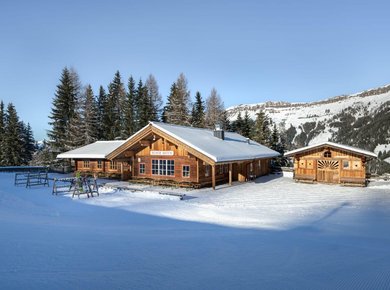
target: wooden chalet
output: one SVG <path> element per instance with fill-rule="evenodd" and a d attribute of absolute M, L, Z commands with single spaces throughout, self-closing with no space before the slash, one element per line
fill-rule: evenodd
<path fill-rule="evenodd" d="M 294 157 L 294 178 L 296 181 L 309 182 L 330 183 L 360 186 L 366 186 L 367 182 L 366 177 L 366 164 L 368 160 L 378 157 L 374 153 L 354 147 L 328 142 L 324 142 L 319 144 L 313 145 L 298 149 L 285 153 L 285 157 Z"/>
<path fill-rule="evenodd" d="M 118 141 L 99 141 L 61 154 L 57 155 L 57 159 L 71 159 L 74 163 L 74 170 L 86 173 L 95 173 L 107 176 L 119 177 L 123 174 L 121 173 L 129 170 L 129 166 L 123 163 L 112 160 L 107 159 L 107 155 L 117 148 L 126 141 L 122 140 Z"/>
<path fill-rule="evenodd" d="M 269 173 L 270 160 L 280 154 L 236 133 L 228 132 L 219 129 L 215 130 L 204 129 L 154 122 L 150 123 L 125 141 L 118 141 L 118 147 L 106 150 L 107 154 L 101 154 L 101 161 L 105 166 L 104 170 L 109 170 L 112 164 L 116 164 L 116 170 L 119 171 L 123 180 L 131 179 L 135 180 L 148 181 L 154 184 L 167 184 L 196 187 L 211 186 L 215 188 L 217 183 L 231 183 L 235 181 L 246 181 Z M 81 171 L 96 172 L 103 169 L 97 166 L 99 159 L 91 158 L 86 155 L 77 155 L 77 150 L 85 152 L 94 144 L 90 144 L 81 148 L 59 155 L 58 158 L 70 158 L 75 159 L 78 165 L 76 169 Z"/>

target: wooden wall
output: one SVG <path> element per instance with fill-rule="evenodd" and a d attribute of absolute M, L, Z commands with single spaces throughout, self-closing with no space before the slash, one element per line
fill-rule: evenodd
<path fill-rule="evenodd" d="M 308 180 L 329 183 L 365 183 L 366 172 L 365 163 L 365 158 L 356 154 L 334 148 L 328 148 L 325 147 L 305 152 L 294 156 L 294 178 L 298 180 Z"/>

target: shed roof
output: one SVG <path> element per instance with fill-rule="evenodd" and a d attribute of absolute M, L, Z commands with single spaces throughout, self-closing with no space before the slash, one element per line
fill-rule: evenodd
<path fill-rule="evenodd" d="M 328 142 L 323 142 L 321 143 L 308 146 L 294 150 L 285 153 L 284 156 L 289 157 L 291 157 L 297 154 L 314 149 L 326 146 L 335 148 L 350 152 L 368 157 L 372 157 L 377 158 L 376 154 L 372 152 L 358 148 L 346 145 L 331 142 L 327 141 Z"/>
<path fill-rule="evenodd" d="M 57 155 L 57 159 L 105 159 L 109 153 L 113 151 L 125 142 L 124 140 L 117 140 L 113 141 L 98 141 L 94 143 Z"/>
<path fill-rule="evenodd" d="M 150 122 L 151 125 L 159 129 L 167 134 L 207 156 L 216 162 L 223 162 L 245 160 L 260 158 L 272 158 L 280 155 L 279 153 L 271 149 L 252 140 L 249 140 L 241 135 L 233 132 L 224 132 L 225 137 L 224 140 L 218 138 L 214 136 L 214 130 L 198 128 L 155 122 Z"/>

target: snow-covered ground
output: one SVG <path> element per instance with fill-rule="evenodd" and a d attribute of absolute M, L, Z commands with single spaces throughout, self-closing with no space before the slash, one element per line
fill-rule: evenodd
<path fill-rule="evenodd" d="M 259 178 L 255 182 L 231 186 L 221 186 L 216 189 L 186 190 L 111 183 L 102 188 L 100 197 L 73 199 L 69 196 L 51 196 L 51 188 L 37 187 L 29 189 L 13 186 L 13 173 L 1 173 L 0 178 L 0 289 L 291 289 L 390 289 L 390 182 L 382 181 L 372 182 L 368 188 L 355 188 L 327 185 L 294 183 L 290 177 L 275 175 Z M 183 192 L 187 196 L 181 201 L 178 197 L 158 194 L 161 192 Z M 115 190 L 115 185 L 129 188 L 125 190 Z"/>

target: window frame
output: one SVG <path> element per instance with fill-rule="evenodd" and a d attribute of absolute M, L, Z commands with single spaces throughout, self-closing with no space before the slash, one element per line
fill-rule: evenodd
<path fill-rule="evenodd" d="M 117 170 L 118 169 L 118 165 L 116 161 L 111 160 L 110 163 L 110 170 Z"/>
<path fill-rule="evenodd" d="M 145 163 L 139 163 L 139 171 L 138 171 L 140 175 L 145 175 L 146 173 L 146 168 Z"/>
<path fill-rule="evenodd" d="M 190 165 L 182 165 L 182 177 L 185 178 L 190 178 L 190 171 L 191 173 Z M 185 167 L 189 169 L 187 170 L 185 170 Z"/>
<path fill-rule="evenodd" d="M 97 160 L 97 168 L 99 169 L 103 169 L 103 161 L 101 160 Z"/>
<path fill-rule="evenodd" d="M 152 175 L 157 176 L 162 176 L 175 177 L 175 160 L 171 159 L 152 159 L 151 161 L 152 171 Z"/>
<path fill-rule="evenodd" d="M 83 168 L 90 168 L 90 160 L 83 160 Z"/>

